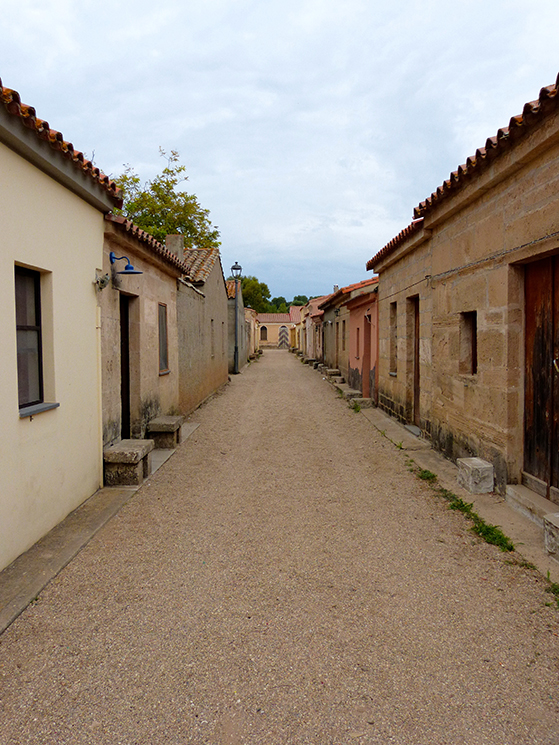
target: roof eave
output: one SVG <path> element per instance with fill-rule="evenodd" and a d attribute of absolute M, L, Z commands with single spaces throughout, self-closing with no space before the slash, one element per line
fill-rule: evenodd
<path fill-rule="evenodd" d="M 66 159 L 58 152 L 53 149 L 48 141 L 40 139 L 35 132 L 27 128 L 19 117 L 15 117 L 7 112 L 4 106 L 0 106 L 0 142 L 24 158 L 32 164 L 101 212 L 105 213 L 122 203 L 120 199 L 112 196 L 103 186 L 90 178 L 86 172 L 78 169 L 70 158 Z"/>

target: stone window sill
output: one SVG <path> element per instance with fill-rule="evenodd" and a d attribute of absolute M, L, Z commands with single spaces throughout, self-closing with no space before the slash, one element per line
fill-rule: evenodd
<path fill-rule="evenodd" d="M 32 417 L 43 412 L 54 409 L 61 405 L 58 403 L 40 403 L 36 404 L 19 409 L 19 417 L 22 418 Z"/>

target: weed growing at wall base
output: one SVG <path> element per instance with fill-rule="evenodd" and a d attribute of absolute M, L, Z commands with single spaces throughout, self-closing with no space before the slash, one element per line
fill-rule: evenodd
<path fill-rule="evenodd" d="M 515 548 L 513 543 L 498 526 L 489 524 L 473 510 L 473 503 L 466 502 L 452 492 L 440 486 L 435 486 L 436 476 L 435 474 L 425 469 L 419 470 L 414 471 L 418 477 L 430 484 L 434 491 L 446 500 L 449 504 L 449 509 L 456 510 L 465 515 L 473 524 L 470 530 L 488 543 L 496 546 L 503 551 L 514 551 Z"/>

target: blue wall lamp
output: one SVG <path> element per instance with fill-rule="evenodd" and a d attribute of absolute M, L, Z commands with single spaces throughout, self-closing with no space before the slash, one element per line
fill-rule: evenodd
<path fill-rule="evenodd" d="M 111 265 L 112 264 L 119 260 L 126 260 L 127 264 L 124 270 L 116 272 L 118 274 L 130 275 L 134 274 L 135 275 L 142 274 L 143 272 L 134 268 L 131 264 L 128 257 L 124 256 L 120 257 L 117 257 L 114 252 L 111 251 L 109 256 Z"/>

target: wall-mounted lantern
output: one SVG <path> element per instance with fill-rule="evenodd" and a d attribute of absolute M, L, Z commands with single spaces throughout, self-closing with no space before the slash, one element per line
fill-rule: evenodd
<path fill-rule="evenodd" d="M 124 270 L 115 272 L 118 274 L 131 275 L 135 275 L 142 274 L 143 272 L 134 268 L 127 256 L 117 257 L 114 252 L 110 251 L 109 257 L 111 265 L 120 260 L 126 260 L 127 264 Z"/>

